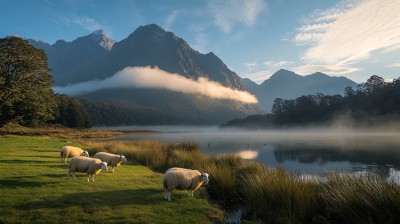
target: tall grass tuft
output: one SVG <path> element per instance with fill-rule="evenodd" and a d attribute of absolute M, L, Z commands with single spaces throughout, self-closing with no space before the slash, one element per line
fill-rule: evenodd
<path fill-rule="evenodd" d="M 400 189 L 399 185 L 391 181 L 389 181 L 375 174 L 366 174 L 357 176 L 346 174 L 329 173 L 326 183 L 321 184 L 322 190 L 322 200 L 324 201 L 326 208 L 326 215 L 329 220 L 337 220 L 338 222 L 359 223 L 397 223 L 400 219 Z"/>
<path fill-rule="evenodd" d="M 293 176 L 282 169 L 261 168 L 253 166 L 246 172 L 242 171 L 240 178 L 240 186 L 243 195 L 247 213 L 253 214 L 261 218 L 268 223 L 298 223 L 310 219 L 317 207 L 317 199 L 315 191 L 312 185 L 303 182 Z"/>

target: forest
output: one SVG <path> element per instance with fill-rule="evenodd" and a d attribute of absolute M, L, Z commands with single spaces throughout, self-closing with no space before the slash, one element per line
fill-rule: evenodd
<path fill-rule="evenodd" d="M 345 87 L 343 95 L 326 95 L 318 93 L 311 95 L 301 96 L 295 99 L 289 99 L 275 98 L 271 113 L 260 115 L 252 115 L 242 119 L 235 119 L 221 125 L 221 127 L 233 127 L 253 129 L 263 129 L 312 125 L 323 125 L 330 124 L 344 117 L 346 118 L 346 125 L 355 127 L 379 125 L 381 123 L 392 122 L 400 116 L 400 78 L 396 79 L 391 82 L 386 82 L 381 76 L 373 75 L 364 83 L 359 84 L 356 89 L 349 87 Z"/>

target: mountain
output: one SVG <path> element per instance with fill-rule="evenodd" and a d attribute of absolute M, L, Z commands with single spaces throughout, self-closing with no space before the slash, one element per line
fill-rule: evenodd
<path fill-rule="evenodd" d="M 95 78 L 95 76 L 87 74 L 82 74 L 82 71 L 87 71 L 88 66 L 95 64 L 106 56 L 111 49 L 115 42 L 115 41 L 111 39 L 101 30 L 98 30 L 86 36 L 80 37 L 70 43 L 63 40 L 58 40 L 52 45 L 42 41 L 36 41 L 28 38 L 29 43 L 36 47 L 45 51 L 48 56 L 49 67 L 53 70 L 52 75 L 55 80 L 55 85 L 65 85 L 85 81 L 91 78 Z"/>
<path fill-rule="evenodd" d="M 95 80 L 102 80 L 111 76 L 127 67 L 146 66 L 156 67 L 170 73 L 177 73 L 185 77 L 196 80 L 201 77 L 217 82 L 224 86 L 239 90 L 245 90 L 240 77 L 232 71 L 213 53 L 203 54 L 191 48 L 188 43 L 171 32 L 167 32 L 156 24 L 141 26 L 126 38 L 118 42 L 114 42 L 101 31 L 97 31 L 87 36 L 81 37 L 71 42 L 59 41 L 52 45 L 37 41 L 29 40 L 36 47 L 42 49 L 48 54 L 49 62 L 55 82 L 55 86 L 61 86 Z M 231 100 L 212 99 L 204 96 L 180 93 L 157 89 L 143 89 L 133 88 L 123 88 L 103 89 L 80 96 L 89 112 L 95 118 L 94 125 L 161 124 L 217 124 L 238 117 L 244 117 L 248 115 L 263 112 L 261 108 L 254 104 L 247 104 Z M 103 113 L 102 107 L 107 108 L 109 113 Z"/>
<path fill-rule="evenodd" d="M 358 85 L 351 80 L 344 77 L 332 77 L 319 72 L 306 76 L 302 76 L 287 70 L 281 69 L 276 72 L 268 79 L 259 85 L 248 79 L 244 79 L 243 82 L 245 88 L 255 95 L 256 95 L 259 100 L 260 105 L 267 111 L 271 111 L 273 102 L 276 98 L 289 99 L 294 99 L 300 96 L 305 95 L 319 93 L 330 95 L 343 94 L 345 87 L 350 86 L 354 88 Z"/>

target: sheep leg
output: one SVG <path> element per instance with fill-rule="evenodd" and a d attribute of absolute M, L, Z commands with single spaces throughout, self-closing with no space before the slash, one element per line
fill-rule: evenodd
<path fill-rule="evenodd" d="M 192 196 L 191 195 L 191 190 L 188 190 L 188 197 Z"/>
<path fill-rule="evenodd" d="M 171 201 L 171 191 L 167 191 L 167 197 L 168 201 Z"/>
<path fill-rule="evenodd" d="M 91 173 L 90 175 L 89 173 L 88 177 L 87 182 L 90 182 Z"/>
<path fill-rule="evenodd" d="M 76 173 L 72 172 L 72 176 L 74 177 L 74 180 L 77 180 L 76 176 L 75 178 L 75 174 Z"/>
<path fill-rule="evenodd" d="M 92 182 L 94 182 L 94 178 L 95 174 L 92 174 Z"/>
<path fill-rule="evenodd" d="M 164 199 L 168 200 L 166 199 L 168 199 L 167 195 L 167 191 L 168 190 L 164 189 Z"/>
<path fill-rule="evenodd" d="M 112 169 L 112 173 L 114 173 L 115 166 L 113 166 Z"/>
<path fill-rule="evenodd" d="M 194 190 L 190 190 L 190 194 L 192 194 L 189 196 L 193 197 L 193 194 Z"/>

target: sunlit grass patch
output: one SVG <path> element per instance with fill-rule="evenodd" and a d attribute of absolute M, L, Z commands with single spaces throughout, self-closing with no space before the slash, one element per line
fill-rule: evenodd
<path fill-rule="evenodd" d="M 163 199 L 162 174 L 154 172 L 145 166 L 135 165 L 123 165 L 118 168 L 115 173 L 107 172 L 102 172 L 95 177 L 95 182 L 88 183 L 86 173 L 76 173 L 77 182 L 71 178 L 67 179 L 67 164 L 61 162 L 59 149 L 67 144 L 90 149 L 91 147 L 73 142 L 54 138 L 30 137 L 0 137 L 0 223 L 151 223 L 209 223 L 222 222 L 223 214 L 221 210 L 210 204 L 206 197 L 188 198 L 186 192 L 182 191 L 174 192 L 174 199 L 171 203 Z"/>

